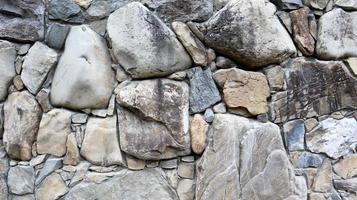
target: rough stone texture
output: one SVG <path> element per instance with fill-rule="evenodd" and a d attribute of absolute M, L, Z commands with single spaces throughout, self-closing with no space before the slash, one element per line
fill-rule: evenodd
<path fill-rule="evenodd" d="M 8 192 L 7 179 L 7 175 L 9 168 L 9 161 L 7 156 L 6 153 L 5 149 L 2 147 L 0 147 L 0 199 L 6 200 L 7 198 Z"/>
<path fill-rule="evenodd" d="M 148 9 L 138 2 L 134 2 L 120 8 L 109 16 L 107 27 L 108 35 L 113 48 L 113 53 L 116 59 L 133 78 L 144 78 L 167 75 L 171 73 L 189 68 L 191 65 L 191 60 L 184 48 L 178 40 L 173 32 L 157 17 L 151 13 Z"/>
<path fill-rule="evenodd" d="M 200 114 L 195 114 L 191 123 L 190 131 L 191 137 L 191 141 L 192 151 L 197 154 L 202 154 L 202 153 L 204 150 L 206 145 L 206 141 L 209 124 L 206 123 L 203 118 Z"/>
<path fill-rule="evenodd" d="M 351 74 L 343 63 L 334 61 L 320 61 L 312 59 L 298 58 L 292 60 L 284 65 L 285 71 L 285 80 L 287 84 L 287 90 L 282 92 L 277 93 L 272 96 L 271 110 L 271 118 L 277 123 L 298 118 L 307 118 L 319 115 L 324 115 L 346 108 L 357 108 L 357 80 Z"/>
<path fill-rule="evenodd" d="M 293 38 L 298 48 L 303 54 L 307 56 L 311 56 L 314 52 L 315 46 L 315 41 L 313 37 L 310 33 L 309 21 L 308 17 L 310 9 L 306 8 L 301 8 L 301 9 L 289 12 L 292 24 Z"/>
<path fill-rule="evenodd" d="M 66 38 L 70 30 L 70 27 L 66 25 L 63 25 L 55 23 L 48 28 L 46 35 L 45 41 L 49 47 L 51 47 L 60 50 L 62 49 L 65 43 Z"/>
<path fill-rule="evenodd" d="M 33 142 L 35 139 L 38 129 L 42 113 L 41 109 L 33 96 L 29 92 L 23 91 L 25 92 L 16 92 L 9 95 L 4 105 L 4 114 L 5 118 L 4 127 L 4 132 L 3 139 L 6 150 L 10 158 L 14 159 L 25 160 L 30 160 L 32 156 L 31 151 Z"/>
<path fill-rule="evenodd" d="M 48 73 L 51 69 L 57 62 L 57 53 L 53 50 L 44 44 L 40 42 L 36 42 L 29 50 L 27 55 L 24 60 L 22 67 L 21 79 L 26 87 L 32 94 L 36 94 L 38 92 L 46 78 Z"/>
<path fill-rule="evenodd" d="M 323 161 L 323 157 L 317 154 L 315 154 L 308 152 L 303 152 L 299 157 L 296 162 L 295 165 L 297 168 L 307 168 L 311 167 L 316 168 L 321 166 Z"/>
<path fill-rule="evenodd" d="M 117 124 L 117 120 L 116 115 L 112 117 L 102 118 L 97 118 L 93 117 L 89 118 L 86 128 L 85 137 L 83 141 L 80 153 L 82 156 L 92 163 L 98 165 L 108 166 L 116 164 L 120 165 L 124 165 L 124 160 L 120 148 L 118 138 Z"/>
<path fill-rule="evenodd" d="M 234 115 L 228 114 L 217 114 L 213 123 L 210 135 L 209 145 L 197 164 L 196 193 L 196 199 L 200 200 L 209 199 L 242 199 L 246 200 L 251 199 L 258 200 L 267 199 L 271 200 L 293 198 L 295 188 L 293 172 L 286 155 L 278 127 L 271 123 L 261 123 Z"/>
<path fill-rule="evenodd" d="M 36 199 L 38 200 L 42 200 L 57 199 L 62 196 L 67 192 L 67 187 L 65 183 L 59 174 L 55 173 L 53 173 L 47 177 L 36 190 Z"/>
<path fill-rule="evenodd" d="M 16 52 L 15 48 L 11 46 L 11 44 L 7 42 L 3 42 L 2 45 L 5 45 L 2 47 L 0 47 L 0 102 L 5 100 L 8 93 L 8 88 L 16 74 L 15 71 L 15 66 Z M 1 17 L 1 12 L 0 15 Z"/>
<path fill-rule="evenodd" d="M 352 118 L 346 118 L 339 120 L 337 120 L 330 118 L 327 119 L 320 122 L 320 126 L 312 131 L 306 134 L 306 143 L 308 148 L 313 152 L 320 153 L 324 153 L 333 158 L 337 159 L 342 156 L 346 155 L 353 151 L 353 147 L 357 145 L 357 136 L 356 132 L 357 128 L 357 121 Z"/>
<path fill-rule="evenodd" d="M 131 156 L 127 155 L 126 158 L 127 165 L 128 169 L 133 170 L 141 170 L 145 168 L 145 161 L 137 159 Z"/>
<path fill-rule="evenodd" d="M 3 104 L 0 104 L 0 138 L 4 137 L 3 136 L 4 126 L 4 111 Z"/>
<path fill-rule="evenodd" d="M 138 158 L 144 159 L 167 159 L 181 155 L 185 155 L 190 153 L 190 137 L 188 131 L 189 127 L 188 116 L 188 104 L 189 93 L 187 84 L 183 82 L 174 81 L 166 79 L 152 79 L 154 80 L 135 81 L 122 84 L 117 97 L 117 102 L 133 111 L 120 107 L 118 109 L 118 115 L 120 138 L 120 145 L 123 151 Z"/>
<path fill-rule="evenodd" d="M 71 21 L 71 18 L 80 13 L 81 11 L 80 6 L 76 4 L 73 0 L 52 0 L 50 1 L 49 2 L 49 18 L 52 19 L 56 19 L 66 21 Z"/>
<path fill-rule="evenodd" d="M 93 182 L 83 182 L 77 185 L 71 189 L 64 199 L 67 200 L 77 199 L 78 200 L 85 200 L 106 199 L 110 200 L 121 199 L 131 199 L 142 200 L 146 199 L 165 200 L 177 200 L 179 199 L 176 193 L 173 188 L 169 185 L 162 171 L 158 169 L 148 169 L 140 171 L 135 171 L 123 170 L 119 172 L 112 178 L 104 182 L 97 184 Z"/>
<path fill-rule="evenodd" d="M 323 10 L 325 9 L 329 2 L 329 0 L 308 0 L 307 3 L 310 6 L 318 10 Z"/>
<path fill-rule="evenodd" d="M 187 51 L 190 55 L 193 61 L 196 65 L 205 66 L 207 66 L 208 62 L 208 54 L 206 48 L 202 43 L 194 34 L 186 24 L 181 22 L 172 22 L 172 27 L 176 34 L 178 38 L 181 42 Z"/>
<path fill-rule="evenodd" d="M 18 0 L 16 1 L 2 0 L 0 7 L 0 38 L 6 38 L 21 41 L 33 41 L 42 40 L 44 36 L 44 26 L 45 6 L 43 1 L 35 0 Z"/>
<path fill-rule="evenodd" d="M 338 0 L 335 2 L 335 6 L 336 5 L 346 10 L 356 11 L 357 9 L 357 2 L 353 0 Z"/>
<path fill-rule="evenodd" d="M 285 123 L 283 127 L 283 131 L 285 136 L 286 143 L 289 150 L 290 151 L 300 150 L 304 150 L 305 141 L 304 143 L 305 132 L 304 121 L 302 120 L 295 120 L 293 121 L 292 121 Z"/>
<path fill-rule="evenodd" d="M 62 162 L 62 158 L 58 158 L 53 156 L 50 156 L 46 161 L 43 166 L 36 178 L 35 185 L 37 186 L 50 174 L 56 170 L 62 168 L 63 164 Z"/>
<path fill-rule="evenodd" d="M 339 163 L 334 164 L 333 168 L 336 173 L 336 174 L 345 179 L 350 178 L 357 176 L 357 154 L 355 154 L 346 157 L 338 162 Z"/>
<path fill-rule="evenodd" d="M 52 82 L 51 101 L 53 105 L 74 109 L 95 108 L 105 108 L 108 104 L 110 98 L 114 87 L 114 73 L 111 68 L 111 60 L 104 39 L 102 38 L 96 33 L 86 26 L 73 26 L 67 38 L 64 52 L 60 59 Z"/>
<path fill-rule="evenodd" d="M 353 74 L 357 77 L 357 57 L 350 57 L 352 58 L 348 58 L 346 61 L 351 70 Z"/>
<path fill-rule="evenodd" d="M 42 111 L 46 113 L 46 112 L 50 111 L 53 107 L 50 102 L 50 89 L 48 88 L 44 88 L 42 89 L 37 93 L 36 97 L 35 97 L 38 102 L 40 105 L 42 109 Z"/>
<path fill-rule="evenodd" d="M 9 191 L 14 194 L 21 195 L 32 193 L 34 192 L 35 174 L 34 168 L 30 166 L 18 166 L 14 167 L 11 167 L 9 171 L 7 176 Z"/>
<path fill-rule="evenodd" d="M 219 92 L 213 80 L 211 71 L 208 67 L 206 70 L 202 70 L 202 68 L 198 67 L 188 70 L 187 72 L 190 82 L 190 112 L 192 113 L 196 113 L 201 112 L 205 110 L 209 107 L 220 101 L 221 99 Z"/>
<path fill-rule="evenodd" d="M 47 113 L 44 113 L 41 120 L 37 137 L 37 152 L 40 154 L 51 154 L 57 156 L 63 156 L 66 152 L 66 146 L 67 136 L 71 131 L 71 112 L 63 109 L 53 109 Z"/>
<path fill-rule="evenodd" d="M 357 33 L 357 12 L 346 12 L 339 8 L 337 8 L 325 14 L 319 19 L 318 28 L 318 37 L 317 41 L 316 50 L 318 57 L 325 59 L 334 59 L 346 57 L 351 56 L 357 56 L 357 40 L 355 36 Z"/>
<path fill-rule="evenodd" d="M 265 74 L 269 84 L 271 90 L 274 91 L 280 91 L 284 89 L 286 85 L 285 83 L 284 76 L 284 71 L 282 67 L 277 65 L 278 66 L 272 66 L 264 69 L 264 74 Z"/>
<path fill-rule="evenodd" d="M 334 186 L 337 188 L 335 189 L 347 191 L 349 192 L 354 193 L 357 191 L 357 178 L 350 178 L 352 179 L 342 180 L 334 180 Z"/>
<path fill-rule="evenodd" d="M 181 178 L 185 178 L 192 179 L 194 178 L 195 168 L 195 164 L 193 163 L 187 163 L 183 162 L 178 165 L 178 174 Z"/>
<path fill-rule="evenodd" d="M 267 98 L 270 94 L 270 92 L 267 80 L 264 74 L 256 72 L 250 72 L 235 68 L 225 69 L 218 70 L 212 75 L 217 84 L 223 89 L 224 99 L 226 105 L 230 108 L 238 109 L 242 109 L 248 112 L 249 114 L 254 115 L 265 113 L 268 111 Z"/>
<path fill-rule="evenodd" d="M 93 0 L 74 0 L 78 5 L 86 9 L 89 7 L 92 1 Z"/>
<path fill-rule="evenodd" d="M 195 183 L 193 180 L 187 179 L 182 179 L 178 184 L 177 190 L 177 194 L 178 194 L 180 200 L 190 200 L 194 199 Z"/>
<path fill-rule="evenodd" d="M 298 9 L 302 7 L 303 7 L 302 1 L 300 0 L 272 0 L 271 2 L 275 4 L 279 10 L 293 10 Z"/>
<path fill-rule="evenodd" d="M 274 5 L 263 0 L 252 0 L 246 1 L 234 0 L 231 1 L 204 24 L 200 29 L 204 36 L 204 42 L 210 47 L 220 53 L 227 56 L 248 67 L 255 68 L 270 64 L 281 62 L 296 52 L 294 45 L 288 33 L 280 23 L 278 19 L 274 14 L 276 10 Z"/>
<path fill-rule="evenodd" d="M 66 145 L 67 151 L 65 156 L 63 162 L 65 165 L 77 165 L 80 157 L 80 154 L 77 146 L 77 142 L 74 133 L 72 133 L 67 136 L 67 140 Z"/>
<path fill-rule="evenodd" d="M 320 192 L 330 192 L 332 188 L 332 169 L 331 162 L 327 159 L 325 159 L 324 162 L 316 175 L 314 179 L 314 182 L 312 186 L 313 191 Z"/>

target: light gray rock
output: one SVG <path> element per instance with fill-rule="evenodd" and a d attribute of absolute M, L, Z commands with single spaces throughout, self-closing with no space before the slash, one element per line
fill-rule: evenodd
<path fill-rule="evenodd" d="M 147 169 L 139 171 L 130 171 L 126 169 L 119 171 L 116 175 L 104 182 L 97 184 L 91 181 L 83 182 L 77 185 L 71 189 L 64 199 L 67 200 L 77 199 L 78 200 L 92 200 L 99 199 L 104 200 L 127 199 L 143 200 L 147 199 L 164 200 L 177 200 L 179 199 L 175 191 L 168 183 L 162 170 L 156 169 Z"/>
<path fill-rule="evenodd" d="M 347 156 L 340 160 L 338 163 L 334 164 L 333 168 L 337 175 L 338 175 L 344 179 L 348 179 L 357 176 L 357 154 L 354 154 Z"/>
<path fill-rule="evenodd" d="M 122 150 L 127 153 L 141 159 L 148 160 L 167 159 L 175 157 L 179 155 L 186 155 L 190 153 L 190 136 L 188 132 L 189 127 L 188 110 L 189 105 L 188 101 L 189 95 L 189 89 L 187 83 L 166 79 L 154 79 L 150 80 L 136 81 L 122 83 L 117 96 L 117 100 L 119 104 L 130 109 L 118 107 L 118 115 L 120 138 L 120 145 Z"/>
<path fill-rule="evenodd" d="M 286 86 L 285 80 L 284 77 L 284 71 L 282 67 L 278 65 L 274 66 L 271 66 L 267 68 L 264 68 L 264 74 L 265 74 L 269 84 L 271 91 L 279 91 L 283 90 Z"/>
<path fill-rule="evenodd" d="M 119 144 L 118 135 L 117 124 L 117 120 L 116 115 L 112 117 L 102 118 L 97 118 L 93 117 L 89 118 L 86 128 L 85 135 L 80 152 L 82 156 L 92 163 L 98 165 L 108 166 L 117 164 L 118 165 L 126 165 L 122 155 Z"/>
<path fill-rule="evenodd" d="M 66 147 L 67 135 L 71 133 L 71 112 L 63 109 L 54 109 L 46 113 L 44 113 L 41 120 L 37 137 L 37 152 L 40 154 L 50 154 L 61 157 L 66 153 Z"/>
<path fill-rule="evenodd" d="M 33 96 L 29 92 L 25 91 L 23 92 L 16 92 L 9 95 L 4 105 L 4 116 L 5 116 L 3 141 L 10 158 L 14 159 L 23 160 L 30 160 L 32 156 L 32 146 L 36 136 L 38 130 L 42 112 L 40 107 Z"/>
<path fill-rule="evenodd" d="M 44 165 L 40 171 L 37 177 L 36 178 L 35 185 L 37 186 L 50 174 L 56 170 L 61 168 L 63 166 L 62 159 L 63 158 L 59 158 L 52 156 L 51 156 L 45 161 Z"/>
<path fill-rule="evenodd" d="M 177 189 L 177 193 L 179 197 L 180 200 L 193 200 L 195 195 L 195 182 L 193 180 L 187 179 L 183 179 L 179 181 Z"/>
<path fill-rule="evenodd" d="M 68 191 L 67 187 L 65 183 L 59 174 L 55 173 L 53 173 L 44 179 L 44 180 L 40 186 L 36 188 L 36 199 L 38 200 L 42 200 L 57 199 L 62 196 Z"/>
<path fill-rule="evenodd" d="M 0 102 L 5 100 L 8 93 L 8 88 L 12 82 L 12 79 L 16 76 L 15 69 L 16 50 L 15 48 L 11 46 L 11 44 L 7 42 L 3 42 L 2 44 L 7 46 L 0 47 Z"/>
<path fill-rule="evenodd" d="M 34 192 L 35 174 L 34 168 L 30 166 L 23 166 L 17 165 L 19 166 L 11 167 L 8 173 L 7 179 L 8 183 L 9 191 L 14 194 L 20 195 L 29 194 Z"/>
<path fill-rule="evenodd" d="M 0 104 L 0 138 L 4 137 L 3 136 L 4 126 L 4 109 L 3 104 Z"/>
<path fill-rule="evenodd" d="M 324 10 L 328 4 L 329 2 L 329 0 L 307 0 L 307 4 L 312 7 L 318 10 Z"/>
<path fill-rule="evenodd" d="M 303 5 L 303 4 L 301 0 L 272 0 L 273 1 L 270 1 L 276 5 L 278 9 L 283 10 L 293 10 L 298 9 L 304 6 Z"/>
<path fill-rule="evenodd" d="M 61 50 L 63 47 L 65 43 L 66 38 L 70 30 L 70 26 L 53 23 L 48 29 L 46 35 L 45 41 L 48 46 L 53 48 L 56 49 Z"/>
<path fill-rule="evenodd" d="M 145 78 L 157 76 L 164 76 L 174 72 L 186 69 L 191 66 L 191 60 L 184 48 L 178 40 L 173 32 L 157 17 L 141 4 L 137 2 L 134 2 L 120 8 L 110 15 L 108 20 L 107 27 L 108 35 L 112 45 L 114 56 L 124 69 L 134 78 Z"/>
<path fill-rule="evenodd" d="M 316 47 L 316 52 L 318 56 L 322 59 L 336 59 L 346 57 L 350 57 L 357 56 L 357 40 L 355 36 L 357 33 L 357 12 L 346 12 L 340 8 L 336 8 L 331 11 L 325 14 L 319 19 L 318 28 L 318 37 Z"/>
<path fill-rule="evenodd" d="M 83 124 L 85 124 L 86 123 L 88 118 L 88 114 L 84 113 L 76 113 L 72 115 L 71 118 L 72 123 Z"/>
<path fill-rule="evenodd" d="M 192 179 L 194 178 L 195 170 L 195 164 L 193 163 L 189 163 L 181 162 L 178 166 L 178 174 L 181 178 Z"/>
<path fill-rule="evenodd" d="M 286 143 L 289 150 L 289 151 L 304 150 L 305 140 L 304 141 L 305 135 L 305 130 L 304 121 L 302 120 L 294 120 L 284 124 L 283 129 L 284 134 Z"/>
<path fill-rule="evenodd" d="M 357 2 L 354 0 L 338 0 L 335 2 L 335 6 L 336 5 L 346 10 L 356 11 L 357 9 Z"/>
<path fill-rule="evenodd" d="M 0 22 L 0 37 L 12 39 L 20 41 L 35 41 L 42 40 L 44 36 L 45 5 L 44 1 L 33 0 L 29 0 L 13 1 L 2 0 L 0 7 Z"/>
<path fill-rule="evenodd" d="M 222 103 L 220 103 L 216 105 L 213 107 L 213 111 L 216 113 L 223 114 L 227 112 L 227 110 L 225 105 L 222 101 Z"/>
<path fill-rule="evenodd" d="M 9 196 L 9 200 L 36 200 L 35 195 L 31 194 L 27 194 L 29 195 L 20 195 L 22 196 L 18 195 L 11 195 Z"/>
<path fill-rule="evenodd" d="M 214 118 L 214 114 L 215 115 L 212 109 L 208 108 L 204 113 L 204 120 L 209 123 L 213 122 Z"/>
<path fill-rule="evenodd" d="M 245 118 L 229 114 L 217 114 L 211 128 L 209 135 L 210 136 L 209 143 L 202 157 L 198 160 L 196 168 L 197 177 L 196 180 L 196 199 L 230 199 L 255 200 L 261 200 L 265 199 L 272 200 L 293 198 L 296 192 L 295 179 L 292 168 L 286 154 L 278 126 L 271 123 L 262 123 Z"/>
<path fill-rule="evenodd" d="M 59 62 L 52 82 L 51 99 L 52 105 L 74 109 L 97 108 L 106 108 L 114 88 L 114 73 L 111 68 L 111 60 L 104 39 L 102 38 L 96 33 L 86 26 L 73 26 L 67 38 L 64 52 Z"/>
<path fill-rule="evenodd" d="M 9 161 L 4 147 L 0 147 L 0 199 L 6 200 L 9 193 L 8 189 L 7 180 L 7 174 L 10 166 L 9 165 Z"/>
<path fill-rule="evenodd" d="M 38 92 L 52 67 L 56 64 L 58 55 L 55 51 L 44 44 L 40 42 L 36 42 L 30 49 L 24 60 L 22 67 L 21 79 L 26 87 L 32 94 L 36 94 Z"/>
<path fill-rule="evenodd" d="M 276 10 L 274 5 L 263 0 L 251 0 L 247 1 L 233 0 L 203 24 L 197 26 L 204 36 L 204 43 L 221 54 L 231 58 L 238 62 L 251 68 L 256 68 L 270 64 L 279 63 L 297 52 L 295 47 L 288 33 L 274 14 Z"/>
<path fill-rule="evenodd" d="M 306 143 L 309 150 L 313 152 L 319 153 L 323 153 L 327 154 L 331 158 L 337 159 L 342 156 L 349 154 L 357 145 L 357 137 L 356 133 L 357 127 L 357 121 L 352 118 L 346 118 L 339 120 L 329 118 L 322 121 L 319 126 L 310 132 L 306 134 Z"/>
<path fill-rule="evenodd" d="M 189 70 L 187 72 L 190 82 L 190 112 L 193 113 L 203 112 L 205 110 L 209 107 L 220 101 L 221 99 L 219 92 L 212 77 L 212 74 L 210 69 L 208 67 L 205 71 L 204 69 L 203 71 L 201 67 L 197 67 Z"/>
<path fill-rule="evenodd" d="M 77 142 L 74 133 L 72 133 L 67 136 L 67 140 L 66 145 L 67 149 L 66 154 L 64 158 L 63 164 L 68 165 L 77 165 L 79 161 L 80 157 L 80 154 L 78 148 Z"/>
<path fill-rule="evenodd" d="M 177 168 L 178 164 L 178 160 L 176 159 L 173 159 L 169 160 L 164 160 L 160 162 L 160 167 L 164 169 L 173 169 Z"/>

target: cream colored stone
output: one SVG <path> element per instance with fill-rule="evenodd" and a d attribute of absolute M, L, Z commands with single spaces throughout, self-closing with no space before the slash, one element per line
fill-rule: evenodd
<path fill-rule="evenodd" d="M 77 165 L 77 164 L 79 160 L 80 154 L 79 156 L 79 151 L 77 146 L 77 142 L 74 133 L 72 133 L 68 135 L 66 144 L 67 150 L 66 155 L 65 155 L 63 163 L 66 165 Z"/>
<path fill-rule="evenodd" d="M 348 65 L 354 74 L 355 75 L 357 75 L 357 57 L 352 57 L 350 58 L 349 58 L 345 61 L 349 64 Z"/>
<path fill-rule="evenodd" d="M 313 191 L 320 192 L 330 192 L 332 188 L 332 168 L 330 160 L 326 159 L 325 160 L 323 164 L 317 173 L 316 178 L 315 176 L 314 182 L 312 187 Z"/>
<path fill-rule="evenodd" d="M 190 134 L 191 132 L 191 144 L 193 152 L 197 153 L 195 154 L 200 154 L 204 151 L 206 144 L 207 133 L 209 125 L 208 125 L 200 114 L 195 114 L 191 123 Z"/>
<path fill-rule="evenodd" d="M 126 159 L 127 163 L 127 165 L 128 169 L 133 170 L 141 170 L 145 168 L 145 161 L 143 160 L 137 159 L 134 157 L 127 155 Z"/>
<path fill-rule="evenodd" d="M 66 185 L 60 175 L 56 173 L 52 173 L 54 174 L 49 175 L 42 183 L 36 191 L 36 199 L 39 200 L 53 200 L 57 199 L 65 194 L 67 191 L 68 190 Z"/>
<path fill-rule="evenodd" d="M 85 9 L 87 9 L 90 5 L 92 1 L 93 0 L 74 0 L 77 4 Z"/>
<path fill-rule="evenodd" d="M 356 154 L 349 156 L 341 160 L 333 166 L 334 171 L 341 177 L 345 179 L 350 178 L 357 176 L 357 154 Z"/>

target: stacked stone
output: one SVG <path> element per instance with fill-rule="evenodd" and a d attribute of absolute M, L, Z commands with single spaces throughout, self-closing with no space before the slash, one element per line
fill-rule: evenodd
<path fill-rule="evenodd" d="M 48 0 L 0 0 L 0 102 L 0 200 L 28 199 L 49 200 L 65 199 L 72 200 L 118 199 L 133 200 L 214 200 L 218 199 L 263 200 L 357 200 L 357 5 L 355 0 L 229 0 L 139 0 Z"/>

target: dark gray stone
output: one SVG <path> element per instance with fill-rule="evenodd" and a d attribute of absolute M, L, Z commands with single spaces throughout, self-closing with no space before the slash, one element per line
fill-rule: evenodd
<path fill-rule="evenodd" d="M 265 123 L 269 121 L 269 117 L 267 113 L 265 113 L 257 115 L 257 121 L 264 123 Z"/>
<path fill-rule="evenodd" d="M 80 15 L 81 10 L 80 6 L 73 1 L 74 0 L 51 0 L 49 3 L 49 17 L 50 19 L 54 19 L 66 21 L 71 22 L 84 22 L 84 20 L 80 19 L 79 15 Z"/>
<path fill-rule="evenodd" d="M 221 100 L 221 97 L 212 77 L 212 74 L 209 68 L 203 71 L 201 67 L 198 67 L 194 68 L 190 69 L 192 70 L 188 70 L 187 74 L 190 80 L 190 112 L 192 113 L 196 113 L 204 111 L 206 109 Z"/>
<path fill-rule="evenodd" d="M 310 167 L 317 168 L 321 166 L 323 161 L 323 157 L 317 154 L 315 154 L 308 152 L 303 152 L 299 157 L 296 166 L 298 168 L 308 168 Z"/>
<path fill-rule="evenodd" d="M 10 0 L 0 0 L 0 38 L 6 38 L 15 40 L 20 41 L 33 41 L 42 40 L 44 36 L 44 18 L 45 6 L 43 1 L 37 0 L 18 0 L 14 1 Z"/>
<path fill-rule="evenodd" d="M 301 0 L 271 0 L 271 2 L 275 4 L 279 10 L 293 10 L 298 9 L 303 7 L 303 4 Z"/>
<path fill-rule="evenodd" d="M 45 41 L 47 44 L 49 46 L 56 49 L 61 50 L 63 47 L 67 36 L 70 30 L 70 28 L 69 26 L 57 24 L 55 23 L 50 26 L 47 32 Z"/>
<path fill-rule="evenodd" d="M 342 180 L 334 180 L 334 185 L 337 190 L 344 190 L 350 192 L 356 192 L 357 190 L 357 178 L 350 178 L 352 179 Z"/>
<path fill-rule="evenodd" d="M 234 68 L 238 68 L 239 66 L 233 61 L 227 58 L 220 56 L 219 55 L 216 59 L 216 64 L 217 68 L 223 69 Z"/>
<path fill-rule="evenodd" d="M 285 136 L 286 143 L 289 150 L 289 151 L 302 150 L 304 149 L 304 142 L 305 130 L 304 121 L 299 119 L 300 120 L 296 120 L 285 123 L 283 127 L 283 131 Z"/>
<path fill-rule="evenodd" d="M 209 123 L 213 122 L 214 118 L 214 114 L 213 110 L 209 108 L 209 109 L 206 110 L 204 114 L 204 120 Z"/>

